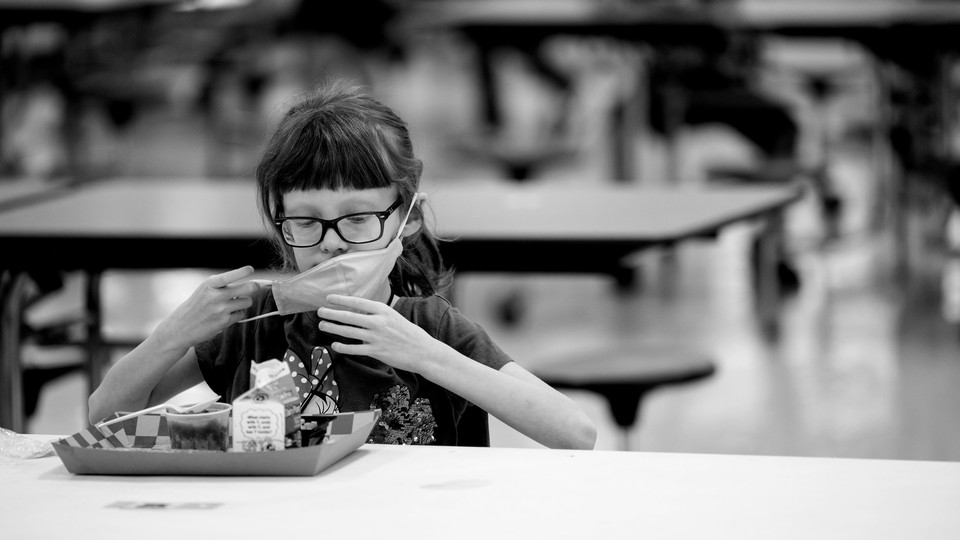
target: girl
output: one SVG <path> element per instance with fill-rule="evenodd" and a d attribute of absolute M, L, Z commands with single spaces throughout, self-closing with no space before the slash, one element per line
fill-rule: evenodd
<path fill-rule="evenodd" d="M 484 332 L 438 294 L 449 284 L 434 236 L 425 228 L 417 191 L 423 164 L 414 156 L 406 124 L 388 108 L 354 88 L 335 84 L 322 87 L 293 106 L 281 119 L 264 152 L 256 173 L 260 208 L 286 269 L 300 272 L 289 280 L 269 283 L 246 279 L 254 272 L 250 266 L 211 276 L 137 348 L 116 362 L 89 400 L 90 421 L 95 422 L 118 410 L 135 410 L 163 401 L 203 381 L 227 403 L 250 387 L 250 363 L 281 358 L 291 369 L 306 414 L 381 409 L 383 418 L 371 436 L 371 442 L 456 445 L 486 442 L 486 433 L 472 433 L 466 419 L 475 414 L 475 405 L 547 447 L 592 449 L 596 428 L 576 404 L 512 361 Z"/>

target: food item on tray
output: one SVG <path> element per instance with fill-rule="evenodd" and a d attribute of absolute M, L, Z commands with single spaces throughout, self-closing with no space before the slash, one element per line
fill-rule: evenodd
<path fill-rule="evenodd" d="M 230 420 L 232 405 L 223 403 L 215 403 L 198 412 L 179 413 L 167 412 L 166 417 L 169 432 L 171 448 L 177 450 L 206 450 L 227 451 L 230 445 Z"/>
<path fill-rule="evenodd" d="M 336 417 L 336 415 L 301 415 L 301 442 L 302 446 L 314 446 L 328 441 L 330 424 Z"/>

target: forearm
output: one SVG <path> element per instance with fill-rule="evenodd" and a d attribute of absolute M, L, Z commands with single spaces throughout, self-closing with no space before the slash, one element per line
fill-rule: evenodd
<path fill-rule="evenodd" d="M 385 304 L 361 298 L 333 294 L 326 299 L 342 309 L 326 307 L 318 309 L 320 330 L 358 341 L 354 343 L 333 342 L 332 348 L 339 353 L 370 356 L 397 368 L 415 372 L 468 400 L 525 435 L 548 447 L 592 449 L 595 442 L 595 426 L 574 402 L 514 363 L 509 363 L 498 371 L 466 357 L 442 341 L 438 340 Z"/>
<path fill-rule="evenodd" d="M 155 401 L 159 402 L 169 396 L 154 396 L 154 391 L 167 372 L 188 353 L 189 347 L 182 345 L 172 345 L 169 341 L 158 338 L 154 333 L 132 351 L 120 359 L 106 374 L 100 385 L 91 395 L 88 402 L 90 422 L 97 421 L 117 411 L 131 411 L 141 409 Z"/>
<path fill-rule="evenodd" d="M 121 359 L 107 374 L 100 386 L 88 399 L 90 421 L 96 421 L 118 410 L 137 410 L 149 404 L 158 403 L 203 380 L 191 347 L 216 335 L 245 316 L 245 312 L 252 304 L 252 297 L 260 287 L 254 282 L 239 283 L 253 272 L 253 267 L 247 266 L 209 277 L 139 346 Z"/>
<path fill-rule="evenodd" d="M 445 344 L 438 342 L 437 347 L 429 353 L 421 374 L 430 380 L 470 401 L 509 426 L 543 445 L 553 448 L 593 449 L 596 433 L 593 424 L 581 409 L 571 399 L 538 380 L 527 380 L 496 370 L 466 357 Z"/>

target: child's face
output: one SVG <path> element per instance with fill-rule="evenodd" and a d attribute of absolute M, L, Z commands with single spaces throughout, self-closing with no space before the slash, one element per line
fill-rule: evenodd
<path fill-rule="evenodd" d="M 394 187 L 357 190 L 338 190 L 324 189 L 289 192 L 283 196 L 284 216 L 311 217 L 332 220 L 345 215 L 363 212 L 382 212 L 391 207 L 398 197 L 398 190 Z M 333 229 L 327 229 L 320 244 L 312 247 L 293 249 L 298 271 L 303 272 L 332 258 L 349 252 L 375 250 L 386 247 L 396 235 L 406 209 L 402 206 L 392 212 L 384 222 L 382 237 L 373 242 L 361 244 L 346 243 Z M 349 225 L 341 220 L 340 224 L 345 228 Z"/>

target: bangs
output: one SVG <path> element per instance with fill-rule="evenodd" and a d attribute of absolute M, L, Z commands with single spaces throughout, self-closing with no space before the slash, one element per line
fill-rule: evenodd
<path fill-rule="evenodd" d="M 298 190 L 325 189 L 345 189 L 356 190 L 389 187 L 395 180 L 396 173 L 390 165 L 392 152 L 382 130 L 370 126 L 356 119 L 348 117 L 332 123 L 328 117 L 324 123 L 312 117 L 292 131 L 295 135 L 286 146 L 291 150 L 285 154 L 289 157 L 278 164 L 275 170 L 265 172 L 276 179 L 274 183 L 280 193 Z"/>
<path fill-rule="evenodd" d="M 296 102 L 281 119 L 265 148 L 257 168 L 258 200 L 268 226 L 282 213 L 281 203 L 284 195 L 293 191 L 377 189 L 398 186 L 405 199 L 415 191 L 422 172 L 422 163 L 414 155 L 406 124 L 388 108 L 361 93 L 355 88 L 347 88 L 336 85 Z"/>
<path fill-rule="evenodd" d="M 276 220 L 282 216 L 284 196 L 293 191 L 309 192 L 318 190 L 355 191 L 396 187 L 402 203 L 414 202 L 424 165 L 415 155 L 408 127 L 392 110 L 363 92 L 360 87 L 350 86 L 344 81 L 334 80 L 298 96 L 280 120 L 264 148 L 255 172 L 257 187 L 257 204 L 271 241 L 277 249 L 277 268 L 283 271 L 300 271 L 293 248 L 286 244 Z M 414 295 L 431 295 L 449 281 L 449 274 L 443 267 L 437 242 L 425 227 L 421 227 L 404 241 L 405 250 L 390 275 L 390 281 L 395 290 Z M 416 220 L 423 217 L 418 208 Z"/>

